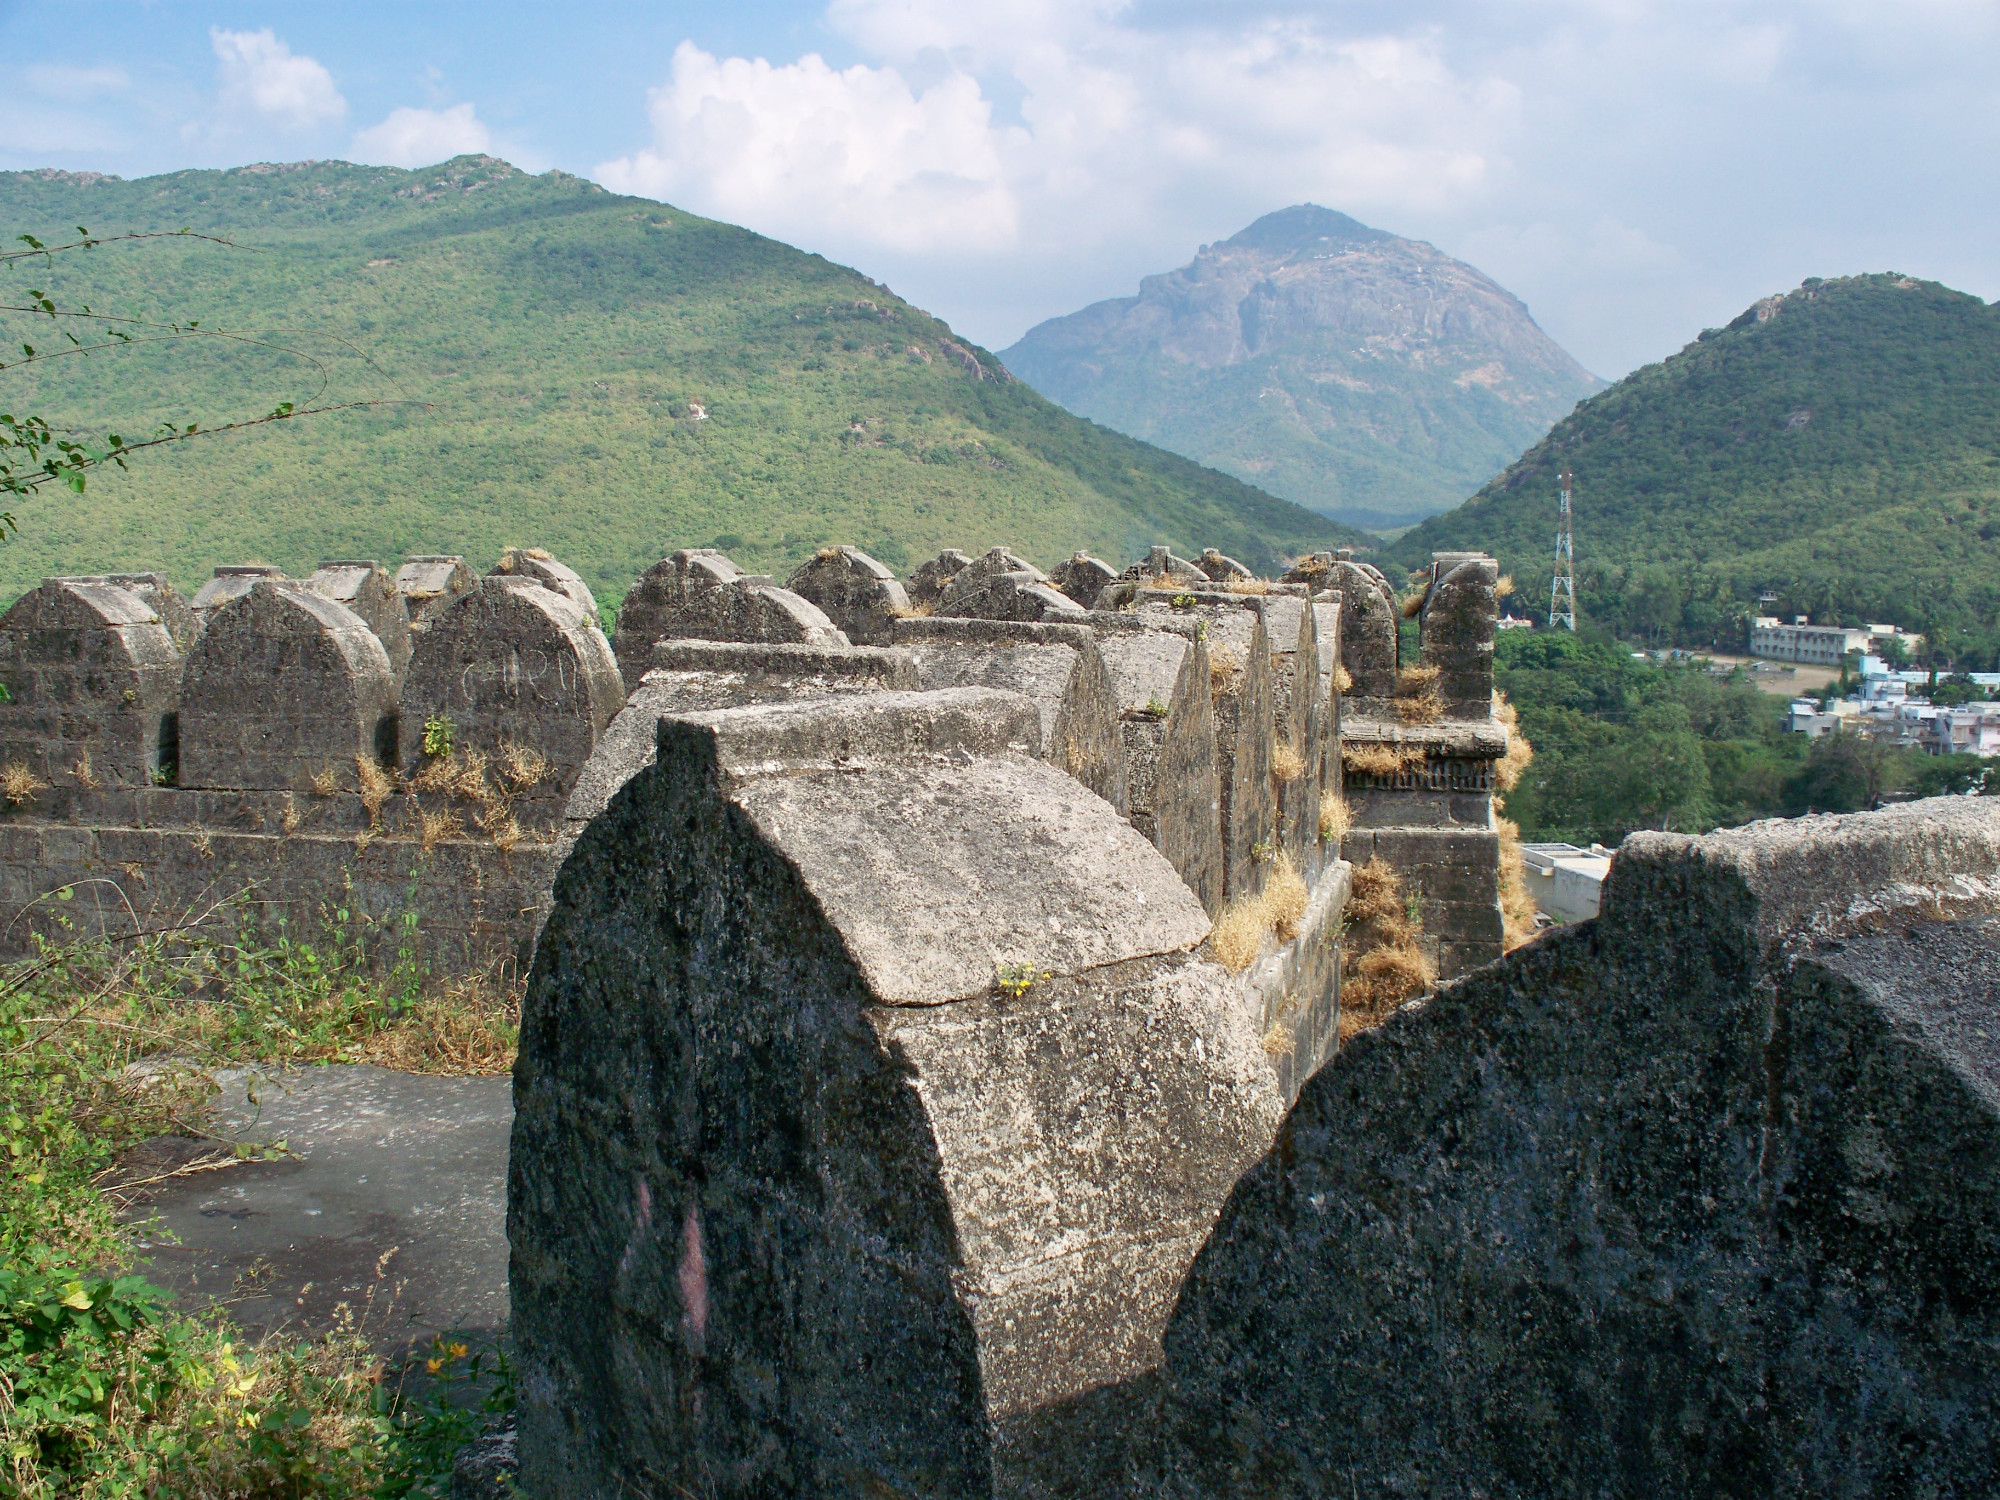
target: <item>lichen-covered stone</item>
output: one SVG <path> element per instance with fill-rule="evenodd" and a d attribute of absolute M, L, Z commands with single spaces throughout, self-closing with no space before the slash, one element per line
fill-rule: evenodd
<path fill-rule="evenodd" d="M 919 684 L 914 664 L 905 651 L 869 647 L 832 648 L 791 644 L 771 645 L 695 640 L 663 640 L 654 647 L 653 665 L 604 733 L 576 782 L 565 813 L 567 823 L 578 825 L 597 815 L 629 777 L 653 763 L 660 717 L 756 704 L 821 699 L 856 693 L 917 690 Z"/>
<path fill-rule="evenodd" d="M 925 608 L 934 606 L 951 580 L 972 563 L 972 559 L 960 550 L 949 548 L 918 567 L 907 582 L 906 591 L 914 607 Z"/>
<path fill-rule="evenodd" d="M 262 564 L 218 565 L 211 576 L 195 594 L 190 606 L 198 628 L 204 627 L 215 611 L 248 594 L 256 582 L 263 580 L 283 580 L 286 576 L 280 568 Z"/>
<path fill-rule="evenodd" d="M 1444 701 L 1448 716 L 1457 719 L 1485 719 L 1492 713 L 1494 652 L 1499 606 L 1497 562 L 1485 555 L 1435 554 L 1433 579 L 1420 616 L 1423 661 L 1440 669 L 1435 689 Z"/>
<path fill-rule="evenodd" d="M 1079 1451 L 1116 1451 L 1127 1437 L 1120 1413 L 1095 1410 L 1095 1392 L 1153 1378 L 1160 1330 L 1185 1268 L 1244 1162 L 1264 1150 L 1279 1111 L 1273 1077 L 1229 983 L 1188 951 L 1209 924 L 1173 871 L 1108 805 L 1053 768 L 1005 748 L 1037 733 L 1034 705 L 1012 695 L 974 689 L 725 710 L 662 723 L 657 763 L 631 780 L 581 836 L 558 882 L 524 1009 L 509 1190 L 522 1489 L 547 1498 L 607 1495 L 638 1481 L 655 1493 L 1013 1495 L 1074 1494 Z"/>
<path fill-rule="evenodd" d="M 894 619 L 908 613 L 911 607 L 907 593 L 888 568 L 857 548 L 841 546 L 821 549 L 788 577 L 785 587 L 819 608 L 854 644 L 884 646 L 891 643 Z"/>
<path fill-rule="evenodd" d="M 420 636 L 400 696 L 400 764 L 411 775 L 423 770 L 426 724 L 448 721 L 452 749 L 495 756 L 516 746 L 542 755 L 547 776 L 530 791 L 538 816 L 561 807 L 607 725 L 624 705 L 624 694 L 616 663 L 596 621 L 564 594 L 529 576 L 487 575 L 478 588 L 435 619 Z"/>
<path fill-rule="evenodd" d="M 379 639 L 354 612 L 299 582 L 257 579 L 247 593 L 212 611 L 185 664 L 179 714 L 179 780 L 184 787 L 308 791 L 325 772 L 351 782 L 356 756 L 391 760 L 397 743 L 397 677 Z"/>
<path fill-rule="evenodd" d="M 1213 704 L 1211 663 L 1205 641 L 1196 637 L 1185 658 L 1175 684 L 1158 743 L 1149 797 L 1156 845 L 1211 916 L 1220 915 L 1226 900 L 1225 828 L 1218 726 Z"/>
<path fill-rule="evenodd" d="M 1394 595 L 1375 572 L 1348 561 L 1339 561 L 1332 570 L 1328 587 L 1342 605 L 1341 661 L 1351 680 L 1350 694 L 1356 698 L 1381 702 L 1391 699 L 1396 691 L 1399 663 L 1398 608 Z"/>
<path fill-rule="evenodd" d="M 1248 611 L 1253 630 L 1241 657 L 1234 657 L 1215 675 L 1211 692 L 1221 794 L 1225 897 L 1230 900 L 1256 895 L 1263 887 L 1279 847 L 1278 804 L 1272 778 L 1272 750 L 1275 728 L 1271 655 L 1261 613 Z"/>
<path fill-rule="evenodd" d="M 50 579 L 18 600 L 0 620 L 0 678 L 8 695 L 0 705 L 0 762 L 23 766 L 42 782 L 60 784 L 77 781 L 80 770 L 110 785 L 145 786 L 162 768 L 162 749 L 169 773 L 177 756 L 177 713 L 183 660 L 170 633 L 156 612 L 136 594 L 100 581 Z"/>
<path fill-rule="evenodd" d="M 768 644 L 800 644 L 842 648 L 851 642 L 819 608 L 787 589 L 776 587 L 760 578 L 744 577 L 723 586 L 692 592 L 682 607 L 665 621 L 662 638 L 694 638 Z"/>
<path fill-rule="evenodd" d="M 640 576 L 623 599 L 611 642 L 629 692 L 649 669 L 653 644 L 665 636 L 668 623 L 697 592 L 728 585 L 745 576 L 741 568 L 713 547 L 678 550 Z"/>
<path fill-rule="evenodd" d="M 412 555 L 405 559 L 395 575 L 396 590 L 403 595 L 412 629 L 419 631 L 457 600 L 477 587 L 478 575 L 457 555 Z"/>
<path fill-rule="evenodd" d="M 1274 659 L 1275 736 L 1286 751 L 1282 768 L 1273 763 L 1281 842 L 1299 868 L 1305 868 L 1317 840 L 1324 752 L 1316 611 L 1309 607 L 1294 610 L 1292 650 Z M 1267 629 L 1278 624 L 1284 617 L 1266 610 Z"/>
<path fill-rule="evenodd" d="M 996 547 L 957 570 L 943 585 L 933 604 L 935 615 L 998 619 L 1037 620 L 1050 613 L 1081 613 L 1081 607 L 1048 586 L 1047 577 L 1040 570 L 1005 548 Z"/>
<path fill-rule="evenodd" d="M 407 603 L 393 577 L 377 561 L 325 561 L 305 580 L 308 586 L 347 607 L 363 620 L 380 640 L 398 677 L 406 670 L 413 647 Z"/>
<path fill-rule="evenodd" d="M 915 665 L 919 684 L 926 690 L 979 686 L 1020 693 L 1035 701 L 1043 729 L 1036 752 L 1070 773 L 1122 812 L 1129 807 L 1129 787 L 1115 687 L 1105 670 L 1092 631 L 1078 626 L 938 617 L 897 621 L 896 640 Z"/>
<path fill-rule="evenodd" d="M 1048 584 L 1086 610 L 1094 609 L 1103 590 L 1117 579 L 1117 571 L 1108 564 L 1084 552 L 1077 552 L 1054 569 L 1048 577 Z"/>
<path fill-rule="evenodd" d="M 1946 799 L 1844 818 L 1761 824 L 1705 838 L 1636 834 L 1618 852 L 1599 919 L 1546 937 L 1351 1043 L 1305 1087 L 1272 1155 L 1244 1179 L 1184 1290 L 1168 1335 L 1173 1443 L 1135 1493 L 1252 1494 L 1358 1494 L 1658 1496 L 1983 1495 L 2000 1488 L 2000 921 L 2000 813 L 1981 799 Z"/>
<path fill-rule="evenodd" d="M 599 621 L 599 611 L 592 592 L 576 572 L 556 559 L 546 549 L 510 547 L 505 550 L 488 576 L 508 576 L 532 579 L 570 599 L 593 621 Z"/>

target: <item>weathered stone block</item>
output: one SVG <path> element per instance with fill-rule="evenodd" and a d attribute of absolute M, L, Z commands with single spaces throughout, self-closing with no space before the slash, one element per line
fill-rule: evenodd
<path fill-rule="evenodd" d="M 1278 816 L 1282 843 L 1301 870 L 1306 867 L 1317 839 L 1321 796 L 1321 767 L 1324 756 L 1316 611 L 1307 606 L 1280 611 L 1267 602 L 1264 613 L 1267 629 L 1291 616 L 1292 650 L 1274 659 L 1274 733 L 1285 754 L 1274 758 L 1274 783 L 1279 802 Z"/>
<path fill-rule="evenodd" d="M 154 611 L 173 639 L 178 650 L 185 654 L 200 626 L 188 600 L 165 575 L 156 572 L 107 574 L 68 578 L 63 581 L 106 584 L 133 594 Z"/>
<path fill-rule="evenodd" d="M 579 607 L 592 622 L 601 626 L 598 608 L 592 592 L 576 572 L 558 561 L 546 549 L 509 547 L 505 551 L 487 576 L 516 577 L 533 579 L 568 598 Z"/>
<path fill-rule="evenodd" d="M 1493 661 L 1499 604 L 1497 562 L 1481 554 L 1438 553 L 1433 560 L 1433 579 L 1420 617 L 1423 661 L 1440 669 L 1436 689 L 1452 719 L 1484 719 L 1492 717 Z"/>
<path fill-rule="evenodd" d="M 257 564 L 217 566 L 212 577 L 201 586 L 190 604 L 198 629 L 203 628 L 216 610 L 248 594 L 255 583 L 261 580 L 283 580 L 286 575 L 276 566 Z"/>
<path fill-rule="evenodd" d="M 1270 1069 L 1221 971 L 1190 956 L 1208 921 L 1171 869 L 1104 802 L 1049 766 L 1003 751 L 915 754 L 809 769 L 792 752 L 819 715 L 880 711 L 892 694 L 711 713 L 662 723 L 657 765 L 633 778 L 580 838 L 559 882 L 526 999 L 509 1191 L 522 1488 L 541 1497 L 598 1496 L 641 1474 L 662 1493 L 722 1486 L 734 1493 L 1056 1494 L 1036 1477 L 1080 1442 L 1122 1443 L 1124 1430 L 1077 1416 L 1096 1389 L 1150 1377 L 1173 1290 L 1245 1161 L 1267 1144 L 1279 1109 Z M 978 691 L 921 694 L 887 712 L 936 716 L 941 698 L 1000 719 L 988 741 L 1034 732 L 1032 704 Z M 1015 995 L 995 989 L 997 963 L 1034 978 Z M 927 741 L 884 724 L 878 743 Z"/>
<path fill-rule="evenodd" d="M 853 643 L 880 646 L 891 644 L 894 620 L 912 608 L 907 593 L 888 568 L 853 546 L 823 548 L 788 577 L 785 587 L 817 607 Z"/>
<path fill-rule="evenodd" d="M 1990 1493 L 2000 1486 L 2000 1105 L 2000 813 L 1979 799 L 1945 799 L 1851 817 L 1765 824 L 1704 838 L 1639 833 L 1618 852 L 1599 919 L 1543 938 L 1350 1044 L 1304 1088 L 1277 1150 L 1244 1178 L 1188 1282 L 1167 1337 L 1175 1440 L 1151 1487 L 1174 1494 L 1308 1494 L 1349 1473 L 1372 1494 L 1795 1497 Z"/>
<path fill-rule="evenodd" d="M 146 785 L 164 763 L 170 773 L 177 756 L 177 720 L 182 658 L 166 626 L 152 608 L 132 592 L 107 584 L 51 579 L 22 597 L 0 620 L 0 675 L 9 696 L 0 706 L 0 761 L 21 765 L 52 785 L 78 785 L 88 777 L 116 785 Z"/>
<path fill-rule="evenodd" d="M 1239 581 L 1246 582 L 1252 581 L 1255 576 L 1251 569 L 1240 562 L 1221 553 L 1216 548 L 1206 548 L 1195 565 L 1208 579 L 1219 582 Z"/>
<path fill-rule="evenodd" d="M 971 564 L 972 559 L 958 549 L 945 549 L 935 558 L 927 561 L 918 567 L 907 582 L 906 591 L 913 605 L 919 607 L 934 606 L 951 580 L 961 571 Z"/>
<path fill-rule="evenodd" d="M 410 774 L 421 770 L 426 722 L 449 719 L 453 748 L 500 756 L 515 745 L 541 754 L 548 770 L 530 799 L 559 811 L 603 732 L 625 702 L 616 663 L 596 621 L 570 599 L 532 577 L 488 575 L 477 590 L 444 612 L 421 634 L 401 692 L 399 761 Z"/>
<path fill-rule="evenodd" d="M 1352 685 L 1347 691 L 1356 698 L 1384 703 L 1396 693 L 1399 663 L 1398 608 L 1395 595 L 1377 571 L 1346 560 L 1337 561 L 1329 574 L 1327 587 L 1340 603 L 1342 613 L 1341 660 Z M 1358 705 L 1362 712 L 1368 711 L 1367 705 Z"/>
<path fill-rule="evenodd" d="M 841 648 L 851 643 L 821 610 L 798 595 L 757 578 L 744 577 L 724 586 L 692 593 L 684 605 L 667 620 L 662 633 L 664 638 L 693 638 L 773 644 L 801 644 Z"/>
<path fill-rule="evenodd" d="M 187 660 L 183 678 L 179 726 L 179 779 L 183 786 L 306 791 L 324 771 L 351 780 L 356 756 L 390 760 L 396 743 L 397 691 L 396 675 L 378 638 L 354 612 L 300 583 L 258 579 L 248 593 L 213 611 Z"/>
<path fill-rule="evenodd" d="M 413 648 L 407 603 L 395 580 L 377 561 L 325 561 L 305 580 L 308 586 L 352 610 L 377 635 L 399 679 L 407 668 Z"/>
<path fill-rule="evenodd" d="M 628 692 L 649 669 L 653 644 L 667 634 L 668 622 L 683 609 L 695 594 L 728 585 L 745 576 L 742 569 L 713 547 L 678 550 L 640 576 L 622 602 L 612 642 Z"/>
<path fill-rule="evenodd" d="M 1214 674 L 1212 691 L 1222 808 L 1225 895 L 1230 901 L 1260 893 L 1279 847 L 1278 804 L 1272 777 L 1272 753 L 1275 731 L 1271 657 L 1261 615 L 1253 611 L 1250 643 L 1242 659 Z"/>
<path fill-rule="evenodd" d="M 1047 579 L 1050 585 L 1086 610 L 1094 609 L 1103 590 L 1117 580 L 1117 571 L 1108 564 L 1083 552 L 1077 552 L 1054 569 Z"/>
<path fill-rule="evenodd" d="M 1084 627 L 935 617 L 897 621 L 897 645 L 908 653 L 923 689 L 982 686 L 1020 693 L 1035 701 L 1043 728 L 1038 753 L 1125 812 L 1129 806 L 1129 784 L 1115 689 L 1101 659 L 1093 632 Z"/>
<path fill-rule="evenodd" d="M 919 684 L 914 663 L 905 651 L 867 647 L 834 648 L 799 645 L 763 645 L 692 640 L 663 640 L 654 647 L 653 666 L 606 730 L 576 782 L 564 816 L 574 826 L 597 815 L 629 777 L 653 763 L 660 717 L 756 704 L 820 699 L 856 693 L 917 690 Z"/>
<path fill-rule="evenodd" d="M 406 558 L 395 575 L 396 588 L 403 596 L 412 628 L 419 631 L 457 600 L 477 587 L 478 576 L 458 555 L 413 555 Z"/>

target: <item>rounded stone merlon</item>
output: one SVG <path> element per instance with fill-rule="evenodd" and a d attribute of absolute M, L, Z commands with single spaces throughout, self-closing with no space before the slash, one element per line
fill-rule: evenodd
<path fill-rule="evenodd" d="M 1110 565 L 1080 550 L 1058 566 L 1049 576 L 1048 584 L 1087 610 L 1095 609 L 1099 598 L 1106 587 L 1117 581 L 1118 573 Z"/>
<path fill-rule="evenodd" d="M 202 585 L 190 603 L 198 628 L 204 626 L 216 610 L 248 594 L 255 583 L 261 580 L 283 580 L 286 576 L 279 567 L 261 564 L 217 565 L 211 578 Z"/>
<path fill-rule="evenodd" d="M 668 623 L 696 593 L 732 584 L 747 575 L 722 552 L 710 547 L 678 550 L 640 575 L 622 602 L 611 642 L 629 692 L 648 669 L 651 647 L 666 634 Z"/>
<path fill-rule="evenodd" d="M 789 590 L 772 585 L 762 578 L 741 577 L 724 586 L 696 591 L 663 623 L 662 638 L 693 638 L 765 644 L 787 643 L 835 647 L 850 646 L 848 638 L 818 607 Z"/>
<path fill-rule="evenodd" d="M 457 555 L 413 555 L 404 559 L 395 576 L 396 589 L 403 595 L 412 628 L 419 630 L 460 597 L 477 587 L 478 575 Z"/>
<path fill-rule="evenodd" d="M 450 606 L 419 638 L 401 693 L 399 763 L 411 773 L 422 767 L 426 723 L 450 720 L 453 750 L 475 749 L 491 757 L 516 746 L 539 753 L 548 767 L 544 780 L 528 791 L 536 799 L 564 800 L 603 731 L 624 705 L 624 692 L 617 665 L 596 621 L 565 595 L 530 577 L 488 575 L 477 590 Z"/>
<path fill-rule="evenodd" d="M 773 645 L 699 640 L 663 640 L 654 646 L 653 665 L 606 730 L 576 781 L 564 814 L 571 825 L 596 816 L 627 779 L 653 763 L 660 717 L 755 704 L 883 691 L 915 691 L 919 685 L 914 664 L 906 651 L 865 647 L 834 648 L 789 644 Z"/>
<path fill-rule="evenodd" d="M 0 761 L 22 765 L 40 779 L 58 785 L 78 780 L 81 763 L 87 756 L 92 777 L 112 785 L 146 786 L 161 763 L 162 730 L 170 764 L 183 658 L 164 622 L 148 602 L 132 591 L 94 580 L 50 579 L 18 600 L 0 620 L 0 675 L 9 696 L 0 706 Z"/>
<path fill-rule="evenodd" d="M 185 652 L 198 632 L 199 624 L 189 602 L 165 575 L 155 572 L 80 576 L 61 580 L 66 582 L 104 584 L 131 592 L 153 610 L 168 630 L 179 650 Z"/>
<path fill-rule="evenodd" d="M 223 789 L 308 791 L 318 777 L 331 770 L 344 785 L 352 781 L 357 757 L 388 760 L 394 753 L 397 705 L 396 676 L 380 641 L 356 613 L 299 582 L 256 578 L 248 592 L 213 611 L 185 664 L 179 720 L 179 779 L 182 786 Z"/>
<path fill-rule="evenodd" d="M 657 765 L 633 779 L 578 839 L 558 883 L 524 1008 L 510 1202 L 523 1487 L 531 1493 L 608 1494 L 620 1475 L 645 1471 L 666 1488 L 724 1468 L 743 1489 L 842 1493 L 858 1474 L 893 1493 L 1020 1494 L 1020 1470 L 1045 1454 L 1038 1423 L 1069 1420 L 1072 1402 L 1159 1367 L 1158 1332 L 1196 1250 L 1248 1160 L 1266 1148 L 1281 1112 L 1274 1078 L 1235 985 L 1185 950 L 1208 925 L 1168 865 L 1102 802 L 1053 769 L 1013 753 L 934 752 L 927 727 L 943 714 L 1030 721 L 1028 705 L 977 690 L 735 710 L 662 723 Z M 830 714 L 876 718 L 876 735 L 915 754 L 802 770 L 785 747 L 848 737 L 807 723 Z M 724 1395 L 753 1366 L 774 1399 L 732 1404 Z M 1114 1446 L 1115 1410 L 1088 1437 Z"/>
<path fill-rule="evenodd" d="M 909 612 L 911 605 L 905 589 L 888 568 L 853 546 L 822 548 L 788 577 L 785 587 L 819 608 L 850 640 L 858 644 L 888 645 L 892 637 L 894 619 Z"/>
<path fill-rule="evenodd" d="M 505 550 L 487 576 L 513 576 L 534 579 L 544 586 L 564 595 L 577 604 L 593 622 L 599 619 L 598 608 L 592 592 L 576 572 L 558 561 L 546 549 L 510 547 Z"/>
<path fill-rule="evenodd" d="M 958 549 L 946 548 L 936 557 L 920 565 L 907 582 L 906 592 L 914 607 L 934 605 L 950 581 L 971 564 L 972 559 Z"/>
<path fill-rule="evenodd" d="M 935 613 L 942 615 L 977 614 L 994 581 L 1006 577 L 1017 585 L 1046 584 L 1046 574 L 1004 547 L 994 547 L 958 570 L 941 589 L 934 602 Z"/>
<path fill-rule="evenodd" d="M 406 599 L 393 578 L 379 562 L 370 560 L 323 561 L 305 581 L 312 589 L 348 607 L 364 621 L 380 640 L 399 678 L 408 666 L 412 650 L 411 624 Z"/>
<path fill-rule="evenodd" d="M 1195 565 L 1208 579 L 1216 581 L 1252 581 L 1255 576 L 1252 570 L 1237 560 L 1221 553 L 1216 548 L 1206 548 Z"/>

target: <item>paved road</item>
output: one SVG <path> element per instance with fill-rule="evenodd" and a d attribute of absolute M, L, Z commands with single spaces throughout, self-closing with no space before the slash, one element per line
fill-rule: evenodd
<path fill-rule="evenodd" d="M 165 1182 L 126 1217 L 154 1221 L 141 1232 L 145 1274 L 193 1307 L 221 1301 L 252 1334 L 287 1325 L 318 1331 L 337 1325 L 345 1307 L 379 1346 L 393 1349 L 443 1330 L 502 1330 L 508 1315 L 505 1181 L 512 1112 L 510 1078 L 428 1078 L 345 1064 L 280 1075 L 218 1074 L 217 1134 L 260 1144 L 283 1142 L 290 1155 L 278 1160 L 255 1160 Z M 152 1147 L 157 1165 L 170 1166 L 194 1153 L 202 1143 L 158 1142 Z"/>

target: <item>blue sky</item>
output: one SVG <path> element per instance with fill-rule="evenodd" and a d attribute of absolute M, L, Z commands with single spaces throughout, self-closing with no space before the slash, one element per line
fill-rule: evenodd
<path fill-rule="evenodd" d="M 764 231 L 860 267 L 990 347 L 1004 347 L 1035 321 L 1134 287 L 1273 208 L 1313 200 L 1466 258 L 1524 298 L 1546 328 L 1597 373 L 1615 377 L 1808 276 L 1895 269 L 2000 298 L 2000 4 L 1993 0 L 1506 0 L 1359 0 L 826 0 L 729 4 L 202 3 L 194 0 L 18 0 L 0 4 L 0 35 L 12 72 L 0 118 L 0 167 L 57 166 L 137 174 L 327 155 L 412 166 L 482 148 L 536 171 L 558 167 Z"/>

